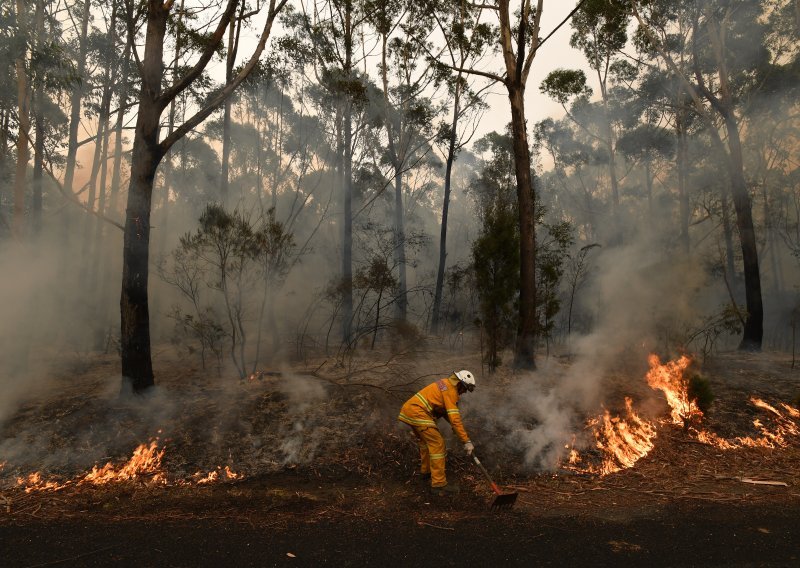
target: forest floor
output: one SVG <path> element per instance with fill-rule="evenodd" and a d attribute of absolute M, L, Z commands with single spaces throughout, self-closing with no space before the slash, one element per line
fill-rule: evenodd
<path fill-rule="evenodd" d="M 604 476 L 554 468 L 523 466 L 523 457 L 511 444 L 494 439 L 476 406 L 465 407 L 465 421 L 485 463 L 501 486 L 520 495 L 512 511 L 489 510 L 493 495 L 478 472 L 457 449 L 448 455 L 448 475 L 463 488 L 459 496 L 431 496 L 416 472 L 416 448 L 404 427 L 395 422 L 399 406 L 416 388 L 438 377 L 429 370 L 480 364 L 462 357 L 437 352 L 414 364 L 393 356 L 361 365 L 356 372 L 315 360 L 238 382 L 210 373 L 167 347 L 156 358 L 157 391 L 146 399 L 118 397 L 117 359 L 109 355 L 73 356 L 70 366 L 62 363 L 47 385 L 32 391 L 0 428 L 0 554 L 3 566 L 187 566 L 450 565 L 487 566 L 491 561 L 509 565 L 791 566 L 800 563 L 800 433 L 789 436 L 783 447 L 722 449 L 699 442 L 680 427 L 660 424 L 654 448 L 632 467 Z M 784 353 L 719 353 L 702 366 L 716 397 L 704 426 L 723 437 L 755 435 L 753 421 L 769 422 L 769 416 L 748 402 L 755 395 L 774 404 L 794 404 L 800 391 L 800 373 Z M 133 447 L 152 441 L 149 469 L 128 479 L 98 484 L 88 482 L 90 468 L 109 463 L 103 472 L 122 478 Z M 482 383 L 496 395 L 514 392 L 516 376 L 508 370 Z M 627 391 L 641 374 L 638 369 L 610 379 L 608 392 Z M 664 413 L 657 404 L 650 412 Z"/>

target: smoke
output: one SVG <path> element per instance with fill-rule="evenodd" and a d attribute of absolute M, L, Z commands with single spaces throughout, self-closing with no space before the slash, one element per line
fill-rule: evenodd
<path fill-rule="evenodd" d="M 278 389 L 287 396 L 289 403 L 287 407 L 287 424 L 282 427 L 278 452 L 284 464 L 308 463 L 312 460 L 325 437 L 325 432 L 320 426 L 320 417 L 319 406 L 326 398 L 326 389 L 320 381 L 300 376 L 290 375 L 278 383 Z"/>
<path fill-rule="evenodd" d="M 581 443 L 580 437 L 586 417 L 598 414 L 603 406 L 620 405 L 622 401 L 615 398 L 620 391 L 630 395 L 642 387 L 647 367 L 647 354 L 659 348 L 659 332 L 665 326 L 675 326 L 678 321 L 691 321 L 699 310 L 697 293 L 704 283 L 705 275 L 701 267 L 655 253 L 653 242 L 644 238 L 597 254 L 591 284 L 581 291 L 583 307 L 594 314 L 593 332 L 569 340 L 567 361 L 554 357 L 539 361 L 536 373 L 521 373 L 503 399 L 493 399 L 493 395 L 479 396 L 469 405 L 473 408 L 491 408 L 497 412 L 484 418 L 493 423 L 495 432 L 504 434 L 508 445 L 521 453 L 525 464 L 530 467 L 555 468 L 564 457 L 566 445 Z"/>
<path fill-rule="evenodd" d="M 44 387 L 49 380 L 50 367 L 47 362 L 52 353 L 46 342 L 36 341 L 40 336 L 49 337 L 48 331 L 54 323 L 51 314 L 58 313 L 52 283 L 57 281 L 57 258 L 53 254 L 23 245 L 16 244 L 0 247 L 0 272 L 4 275 L 0 280 L 0 369 L 0 426 L 7 420 L 26 396 Z"/>

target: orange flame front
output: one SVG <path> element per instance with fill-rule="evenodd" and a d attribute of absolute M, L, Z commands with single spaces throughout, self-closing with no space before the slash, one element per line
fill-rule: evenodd
<path fill-rule="evenodd" d="M 149 442 L 136 447 L 131 458 L 122 465 L 117 466 L 111 461 L 101 467 L 93 466 L 89 472 L 65 481 L 47 480 L 38 472 L 32 473 L 26 476 L 17 478 L 17 485 L 24 487 L 26 493 L 37 491 L 56 491 L 67 487 L 89 485 L 97 486 L 122 482 L 147 479 L 152 483 L 167 485 L 169 481 L 161 465 L 166 449 L 158 449 L 158 439 L 154 439 Z M 215 482 L 223 479 L 231 480 L 244 478 L 243 474 L 234 472 L 227 465 L 223 468 L 219 467 L 205 475 L 199 472 L 193 476 L 193 480 L 187 483 L 205 484 Z M 178 480 L 173 483 L 179 485 L 187 485 L 186 481 Z"/>
<path fill-rule="evenodd" d="M 648 359 L 650 369 L 645 377 L 650 387 L 663 392 L 671 409 L 672 424 L 684 425 L 696 419 L 701 419 L 703 415 L 696 402 L 688 397 L 688 381 L 683 374 L 691 363 L 690 359 L 684 355 L 677 360 L 661 364 L 658 355 L 651 354 Z"/>
<path fill-rule="evenodd" d="M 603 453 L 602 465 L 593 472 L 604 475 L 618 471 L 632 466 L 655 446 L 653 440 L 656 436 L 655 427 L 649 422 L 639 417 L 633 409 L 633 401 L 626 396 L 625 400 L 626 412 L 625 418 L 613 417 L 607 409 L 601 417 L 590 420 L 588 425 L 593 429 L 597 448 Z"/>
<path fill-rule="evenodd" d="M 730 450 L 748 447 L 773 448 L 784 448 L 791 444 L 791 438 L 800 438 L 800 410 L 787 404 L 772 405 L 759 398 L 751 397 L 749 402 L 767 414 L 769 425 L 759 418 L 752 423 L 761 435 L 757 437 L 737 437 L 728 440 L 699 426 L 704 416 L 697 404 L 689 395 L 688 381 L 684 375 L 692 360 L 685 356 L 662 364 L 657 355 L 649 355 L 650 369 L 645 377 L 650 387 L 663 392 L 670 408 L 670 423 L 688 427 L 686 431 L 700 442 L 724 450 Z M 614 417 L 606 410 L 600 417 L 587 421 L 587 427 L 593 431 L 597 448 L 602 452 L 602 462 L 600 466 L 581 466 L 583 459 L 574 447 L 567 446 L 570 451 L 566 468 L 585 473 L 607 474 L 631 467 L 652 449 L 657 432 L 654 424 L 642 419 L 634 412 L 631 399 L 626 397 L 626 418 Z"/>

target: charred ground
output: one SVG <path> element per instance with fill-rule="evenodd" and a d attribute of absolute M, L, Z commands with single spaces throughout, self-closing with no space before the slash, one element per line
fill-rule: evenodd
<path fill-rule="evenodd" d="M 355 372 L 321 362 L 265 374 L 241 384 L 186 365 L 182 358 L 165 353 L 160 359 L 160 388 L 146 400 L 121 398 L 116 393 L 114 357 L 94 357 L 62 372 L 50 391 L 35 393 L 1 429 L 0 512 L 3 555 L 14 566 L 65 564 L 216 565 L 227 562 L 245 565 L 318 564 L 363 565 L 382 559 L 386 565 L 412 565 L 434 557 L 450 564 L 484 565 L 496 558 L 515 565 L 573 562 L 596 565 L 647 562 L 653 565 L 790 565 L 795 563 L 800 511 L 800 449 L 797 438 L 784 449 L 748 448 L 727 452 L 698 442 L 679 427 L 660 426 L 654 449 L 631 468 L 604 477 L 521 466 L 522 458 L 476 410 L 464 417 L 482 457 L 499 483 L 520 493 L 515 510 L 499 515 L 488 510 L 491 494 L 477 470 L 456 450 L 448 459 L 449 475 L 459 481 L 463 492 L 456 498 L 431 498 L 415 471 L 417 449 L 395 419 L 400 403 L 419 385 L 435 378 L 393 357 Z M 792 404 L 800 391 L 797 373 L 784 355 L 727 353 L 716 356 L 702 366 L 716 397 L 704 425 L 722 436 L 751 435 L 759 411 L 747 403 L 750 395 Z M 166 485 L 147 477 L 99 486 L 68 486 L 55 491 L 25 491 L 16 478 L 39 470 L 46 478 L 69 480 L 95 464 L 128 459 L 133 447 L 156 437 L 162 449 Z M 197 485 L 195 474 L 226 466 L 244 477 Z M 611 408 L 635 383 L 610 376 L 605 404 Z M 502 397 L 518 379 L 508 372 L 490 382 L 494 397 Z M 656 399 L 648 410 L 654 415 L 665 412 Z M 436 368 L 452 363 L 436 354 Z"/>

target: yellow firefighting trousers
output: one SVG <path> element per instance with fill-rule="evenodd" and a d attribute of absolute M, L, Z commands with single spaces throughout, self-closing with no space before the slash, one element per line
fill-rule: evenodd
<path fill-rule="evenodd" d="M 416 426 L 412 426 L 413 431 L 418 441 L 421 464 L 421 473 L 431 473 L 431 487 L 441 487 L 447 484 L 445 470 L 445 443 L 443 438 L 437 427 L 433 426 L 422 427 Z"/>

